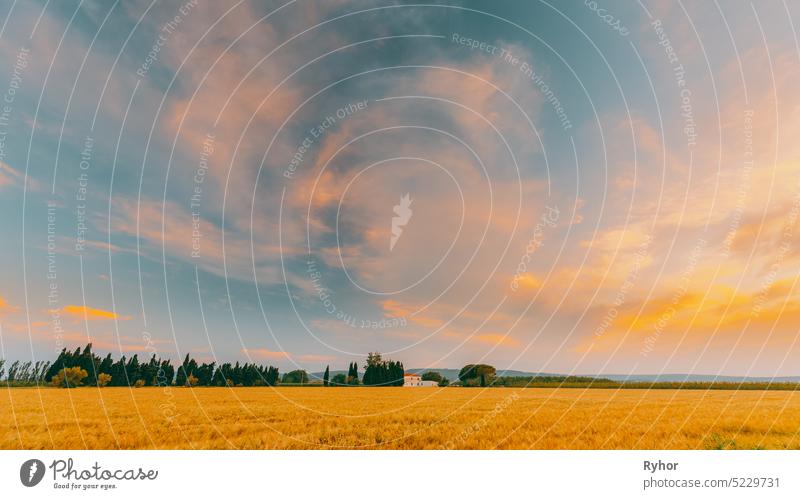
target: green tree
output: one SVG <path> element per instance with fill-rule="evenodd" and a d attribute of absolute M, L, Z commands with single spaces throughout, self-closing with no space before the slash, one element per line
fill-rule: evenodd
<path fill-rule="evenodd" d="M 111 374 L 112 378 L 110 385 L 113 386 L 128 386 L 126 368 L 125 370 L 126 360 L 124 354 L 119 360 L 113 363 L 110 374 Z"/>
<path fill-rule="evenodd" d="M 163 360 L 160 364 L 159 368 L 156 375 L 156 384 L 159 386 L 167 386 L 171 385 L 175 377 L 175 369 L 172 365 L 171 360 Z"/>
<path fill-rule="evenodd" d="M 227 385 L 225 374 L 230 368 L 230 363 L 224 363 L 217 368 L 214 373 L 212 377 L 212 385 L 219 387 Z"/>
<path fill-rule="evenodd" d="M 278 382 L 279 376 L 279 372 L 278 368 L 270 366 L 267 370 L 265 378 L 266 382 L 268 386 L 275 386 Z"/>
<path fill-rule="evenodd" d="M 281 382 L 285 384 L 304 384 L 308 383 L 308 376 L 305 370 L 295 370 L 285 374 L 284 375 Z"/>
<path fill-rule="evenodd" d="M 98 370 L 101 360 L 92 353 L 92 344 L 88 343 L 76 360 L 75 358 L 74 366 L 80 367 L 82 369 L 87 372 L 87 379 L 84 381 L 89 385 L 95 385 L 96 383 Z"/>
<path fill-rule="evenodd" d="M 198 367 L 195 374 L 198 379 L 198 386 L 210 386 L 215 366 L 214 362 L 209 364 L 205 363 Z"/>
<path fill-rule="evenodd" d="M 370 352 L 368 356 L 362 381 L 363 384 L 369 386 L 403 386 L 404 370 L 402 363 L 383 359 L 380 353 L 374 352 Z"/>
<path fill-rule="evenodd" d="M 326 369 L 323 376 L 323 384 L 325 387 L 329 386 L 329 376 L 330 378 L 329 366 L 326 366 Z"/>
<path fill-rule="evenodd" d="M 351 362 L 348 369 L 347 384 L 350 385 L 359 385 L 358 368 L 357 363 Z"/>
<path fill-rule="evenodd" d="M 421 375 L 421 379 L 424 381 L 434 381 L 438 383 L 440 383 L 443 379 L 442 375 L 440 373 L 433 371 L 427 371 Z"/>
<path fill-rule="evenodd" d="M 134 354 L 128 361 L 125 367 L 126 379 L 128 385 L 133 386 L 139 381 L 141 373 L 140 370 L 140 364 L 138 358 L 138 354 Z"/>
<path fill-rule="evenodd" d="M 101 362 L 98 368 L 98 382 L 100 373 L 104 373 L 111 376 L 112 368 L 114 363 L 110 353 L 101 361 Z"/>
<path fill-rule="evenodd" d="M 97 367 L 101 360 L 92 353 L 92 344 L 88 343 L 83 350 L 79 347 L 72 351 L 63 349 L 55 361 L 48 368 L 44 376 L 45 380 L 49 380 L 63 369 L 70 367 L 80 367 L 86 371 L 89 384 L 94 384 L 96 377 Z"/>
<path fill-rule="evenodd" d="M 332 379 L 331 380 L 331 384 L 334 386 L 343 386 L 347 384 L 347 376 L 343 373 L 339 373 L 335 375 L 334 375 Z"/>
<path fill-rule="evenodd" d="M 50 380 L 57 374 L 65 367 L 71 367 L 72 353 L 67 351 L 64 347 L 55 361 L 51 365 L 47 371 L 45 375 L 45 380 Z M 68 363 L 71 365 L 64 365 Z"/>
<path fill-rule="evenodd" d="M 464 386 L 486 386 L 492 382 L 496 374 L 496 369 L 492 366 L 484 364 L 469 364 L 462 368 L 459 373 L 459 379 Z"/>
<path fill-rule="evenodd" d="M 190 364 L 193 360 L 193 358 L 190 362 L 190 355 L 187 353 L 183 362 L 178 368 L 175 383 L 178 386 L 185 386 L 187 383 L 188 375 L 191 374 L 190 368 Z"/>

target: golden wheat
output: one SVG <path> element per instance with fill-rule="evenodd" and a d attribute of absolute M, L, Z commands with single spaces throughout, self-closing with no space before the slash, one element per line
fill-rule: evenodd
<path fill-rule="evenodd" d="M 0 391 L 0 449 L 150 449 L 308 449 L 331 448 L 434 449 L 589 449 L 800 448 L 800 393 L 771 391 L 631 390 L 578 389 L 360 388 L 278 388 L 81 388 L 69 390 L 50 388 L 13 388 Z"/>

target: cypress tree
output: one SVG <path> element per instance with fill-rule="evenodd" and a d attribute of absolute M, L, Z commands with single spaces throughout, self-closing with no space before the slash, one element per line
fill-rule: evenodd
<path fill-rule="evenodd" d="M 98 374 L 103 373 L 111 375 L 111 371 L 113 364 L 113 360 L 110 353 L 102 360 L 98 369 Z"/>
<path fill-rule="evenodd" d="M 65 362 L 71 354 L 67 352 L 65 347 L 58 356 L 56 360 L 51 364 L 47 371 L 45 375 L 45 381 L 48 382 L 62 369 L 65 367 Z"/>
<path fill-rule="evenodd" d="M 161 362 L 157 373 L 156 382 L 157 386 L 167 386 L 171 385 L 175 376 L 175 370 L 172 365 L 170 360 L 166 360 Z"/>
<path fill-rule="evenodd" d="M 129 386 L 133 386 L 139 379 L 140 373 L 140 364 L 138 358 L 138 354 L 134 354 L 130 359 L 125 367 L 126 379 Z M 112 377 L 113 380 L 113 374 Z"/>
<path fill-rule="evenodd" d="M 189 372 L 187 372 L 190 360 L 189 354 L 187 353 L 182 365 L 178 367 L 177 371 L 177 375 L 174 383 L 178 386 L 185 386 L 186 384 Z"/>
<path fill-rule="evenodd" d="M 112 365 L 110 373 L 112 377 L 110 385 L 115 386 L 128 386 L 128 381 L 125 368 L 126 360 L 124 354 L 119 360 Z"/>
<path fill-rule="evenodd" d="M 326 366 L 326 369 L 323 376 L 323 384 L 325 387 L 329 386 L 329 378 L 330 374 L 329 370 L 329 366 Z"/>

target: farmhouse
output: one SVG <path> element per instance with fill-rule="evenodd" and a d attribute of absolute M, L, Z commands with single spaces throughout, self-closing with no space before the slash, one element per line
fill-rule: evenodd
<path fill-rule="evenodd" d="M 404 387 L 435 387 L 439 384 L 435 381 L 423 381 L 420 375 L 412 373 L 404 373 Z"/>

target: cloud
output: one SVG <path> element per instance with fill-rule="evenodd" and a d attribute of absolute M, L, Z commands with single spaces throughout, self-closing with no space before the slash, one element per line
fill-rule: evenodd
<path fill-rule="evenodd" d="M 333 356 L 324 355 L 308 354 L 300 355 L 294 358 L 304 362 L 318 362 L 331 361 L 337 359 Z"/>
<path fill-rule="evenodd" d="M 4 297 L 0 296 L 0 318 L 10 314 L 17 312 L 19 308 L 8 303 L 8 302 Z"/>
<path fill-rule="evenodd" d="M 493 346 L 514 347 L 520 347 L 520 342 L 507 334 L 480 334 L 472 337 L 472 340 L 481 343 Z"/>
<path fill-rule="evenodd" d="M 23 180 L 23 175 L 19 172 L 14 169 L 4 162 L 0 162 L 0 188 L 15 185 L 19 185 Z"/>
<path fill-rule="evenodd" d="M 148 251 L 153 259 L 160 261 L 160 250 L 163 244 L 167 255 L 219 276 L 225 276 L 227 263 L 227 276 L 251 282 L 255 271 L 261 284 L 283 283 L 279 268 L 281 254 L 290 256 L 303 253 L 303 249 L 287 243 L 280 247 L 276 240 L 277 226 L 269 220 L 259 221 L 260 229 L 252 234 L 242 233 L 235 229 L 228 229 L 224 232 L 216 223 L 198 214 L 193 213 L 183 205 L 170 201 L 164 203 L 145 199 L 138 201 L 125 197 L 116 197 L 113 202 L 111 229 L 113 235 L 137 236 L 145 243 L 143 251 Z"/>
<path fill-rule="evenodd" d="M 289 359 L 291 355 L 287 352 L 279 351 L 274 351 L 264 348 L 260 348 L 248 349 L 246 348 L 241 350 L 243 354 L 244 354 L 250 358 L 269 359 Z"/>
<path fill-rule="evenodd" d="M 251 349 L 245 348 L 240 351 L 249 358 L 280 360 L 284 359 L 288 360 L 304 362 L 315 363 L 335 360 L 335 357 L 326 355 L 312 354 L 300 354 L 296 355 L 283 351 L 273 351 L 266 348 L 257 348 Z"/>
<path fill-rule="evenodd" d="M 62 308 L 63 313 L 84 320 L 130 320 L 131 316 L 121 316 L 111 311 L 78 305 L 67 305 Z"/>

